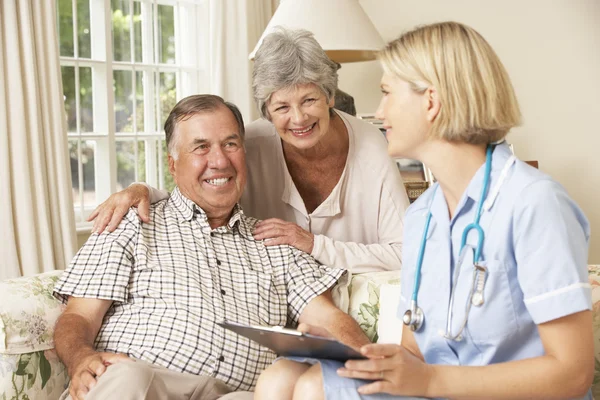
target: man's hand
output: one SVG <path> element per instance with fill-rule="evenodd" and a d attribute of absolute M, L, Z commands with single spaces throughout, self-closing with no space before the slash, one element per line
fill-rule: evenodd
<path fill-rule="evenodd" d="M 135 184 L 119 192 L 113 194 L 93 211 L 87 219 L 87 221 L 91 221 L 95 219 L 91 233 L 102 233 L 106 227 L 107 232 L 113 232 L 118 226 L 120 222 L 127 213 L 130 207 L 137 207 L 140 219 L 144 222 L 149 222 L 149 190 L 144 184 Z"/>
<path fill-rule="evenodd" d="M 345 367 L 337 370 L 339 376 L 351 378 L 376 381 L 363 386 L 358 389 L 361 394 L 388 393 L 393 395 L 414 396 L 421 396 L 427 392 L 433 373 L 431 366 L 427 364 L 402 346 L 393 344 L 371 344 L 361 347 L 361 353 L 370 359 L 366 360 L 350 360 L 345 363 Z"/>
<path fill-rule="evenodd" d="M 107 367 L 113 364 L 125 361 L 133 362 L 133 360 L 124 354 L 107 353 L 91 351 L 87 351 L 77 358 L 68 372 L 71 379 L 69 390 L 71 397 L 75 400 L 83 400 L 88 392 L 96 385 L 97 379 L 105 372 Z"/>
<path fill-rule="evenodd" d="M 270 218 L 257 223 L 254 232 L 254 238 L 257 240 L 264 240 L 265 246 L 287 244 L 307 253 L 311 255 L 314 244 L 314 235 L 294 223 L 275 218 Z"/>

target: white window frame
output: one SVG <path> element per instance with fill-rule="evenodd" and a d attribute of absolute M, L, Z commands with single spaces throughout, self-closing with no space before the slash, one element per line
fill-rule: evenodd
<path fill-rule="evenodd" d="M 130 19 L 130 30 L 131 62 L 113 61 L 113 53 L 111 0 L 89 0 L 90 16 L 91 59 L 78 57 L 77 0 L 72 0 L 74 57 L 60 57 L 61 66 L 75 66 L 75 104 L 77 119 L 77 132 L 68 132 L 68 139 L 94 140 L 96 144 L 94 160 L 95 186 L 95 205 L 84 204 L 83 193 L 84 178 L 81 157 L 81 146 L 78 147 L 79 199 L 74 199 L 77 232 L 89 232 L 92 224 L 84 221 L 95 207 L 117 190 L 117 177 L 116 142 L 121 139 L 144 140 L 146 181 L 154 187 L 163 188 L 163 154 L 160 147 L 164 138 L 163 121 L 160 121 L 159 89 L 158 77 L 161 72 L 174 72 L 176 76 L 176 100 L 192 94 L 208 92 L 209 56 L 209 0 L 134 0 L 141 5 L 142 21 L 142 62 L 135 62 L 133 20 Z M 132 71 L 132 94 L 136 96 L 136 71 L 154 75 L 156 79 L 144 79 L 144 132 L 120 133 L 116 132 L 114 107 L 113 70 Z M 174 6 L 175 50 L 176 64 L 158 64 L 158 46 L 152 45 L 158 42 L 158 14 L 151 11 L 159 5 Z M 82 133 L 80 123 L 81 117 L 79 67 L 90 67 L 92 71 L 93 133 Z M 135 166 L 135 182 L 139 179 L 138 162 Z M 134 128 L 137 123 L 135 105 L 133 111 Z M 133 0 L 129 0 L 129 10 L 133 14 Z M 136 160 L 138 146 L 134 145 Z"/>

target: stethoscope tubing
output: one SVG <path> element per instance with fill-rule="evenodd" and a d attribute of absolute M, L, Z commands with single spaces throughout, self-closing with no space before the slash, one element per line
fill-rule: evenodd
<path fill-rule="evenodd" d="M 425 251 L 427 241 L 427 237 L 432 216 L 431 207 L 436 194 L 439 183 L 434 189 L 430 203 L 416 264 L 415 276 L 410 310 L 407 310 L 404 318 L 409 317 L 403 322 L 414 331 L 418 330 L 422 326 L 423 320 L 422 311 L 418 306 L 417 300 L 421 277 L 421 272 Z M 491 172 L 492 156 L 494 146 L 490 144 L 486 150 L 486 160 L 483 185 L 480 199 L 477 206 L 477 210 L 474 222 L 465 227 L 461 239 L 460 254 L 465 247 L 467 238 L 470 231 L 476 229 L 478 236 L 478 241 L 474 258 L 474 263 L 479 263 L 483 246 L 484 236 L 484 232 L 479 223 L 483 205 L 489 186 Z M 452 313 L 452 308 L 454 296 L 455 281 L 450 294 L 450 300 L 448 312 L 448 318 Z M 448 328 L 445 337 L 455 339 L 459 337 L 461 332 L 453 338 L 449 333 Z M 418 313 L 421 317 L 415 318 Z M 446 324 L 450 324 L 449 320 Z"/>
<path fill-rule="evenodd" d="M 432 215 L 430 211 L 427 216 L 420 247 L 417 260 L 417 266 L 415 278 L 414 283 L 413 292 L 411 300 L 416 304 L 419 286 L 420 286 L 420 282 L 421 274 L 420 274 L 424 256 L 427 239 L 427 236 Z M 432 196 L 432 201 L 435 196 L 438 186 L 436 186 Z"/>
<path fill-rule="evenodd" d="M 483 248 L 484 238 L 485 237 L 484 232 L 479 222 L 481 217 L 483 205 L 486 198 L 489 187 L 491 171 L 491 162 L 493 147 L 489 144 L 486 151 L 486 160 L 484 178 L 480 199 L 478 203 L 476 215 L 474 222 L 466 226 L 462 234 L 460 250 L 461 252 L 464 247 L 468 236 L 471 230 L 475 229 L 478 234 L 478 242 L 476 248 L 475 248 L 474 263 L 479 263 L 481 259 L 481 253 Z"/>

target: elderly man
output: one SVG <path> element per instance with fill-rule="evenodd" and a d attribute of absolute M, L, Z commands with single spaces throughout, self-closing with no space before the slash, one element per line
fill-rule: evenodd
<path fill-rule="evenodd" d="M 369 342 L 358 326 L 348 315 L 335 308 L 329 290 L 343 275 L 343 271 L 322 266 L 308 255 L 290 246 L 266 246 L 253 238 L 252 231 L 257 221 L 244 215 L 238 204 L 246 179 L 243 120 L 236 107 L 213 95 L 196 95 L 184 99 L 175 106 L 164 125 L 169 153 L 169 167 L 177 186 L 169 198 L 151 206 L 151 223 L 142 223 L 132 209 L 114 232 L 91 236 L 76 256 L 55 289 L 55 295 L 67 303 L 67 309 L 58 321 L 55 332 L 56 349 L 71 378 L 71 385 L 63 397 L 94 399 L 118 398 L 123 399 L 187 399 L 246 398 L 248 394 L 228 392 L 252 390 L 261 371 L 275 359 L 275 353 L 214 324 L 223 319 L 254 325 L 295 325 L 302 323 L 324 327 L 340 340 L 356 348 Z"/>

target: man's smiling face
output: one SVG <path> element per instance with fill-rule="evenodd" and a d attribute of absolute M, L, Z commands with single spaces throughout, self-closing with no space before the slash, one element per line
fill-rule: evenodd
<path fill-rule="evenodd" d="M 209 218 L 229 213 L 240 199 L 246 183 L 246 173 L 245 154 L 242 135 L 237 122 L 232 112 L 227 107 L 223 106 L 214 111 L 198 113 L 177 123 L 174 132 L 178 156 L 176 160 L 169 154 L 169 168 L 179 189 L 183 195 L 192 200 L 206 212 Z"/>

